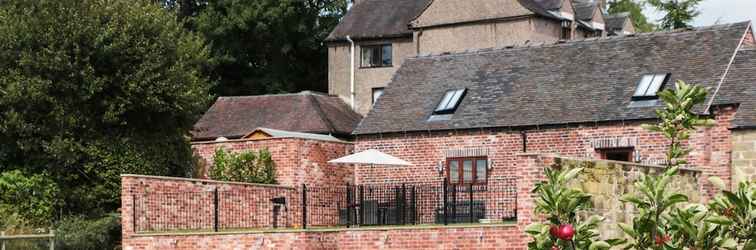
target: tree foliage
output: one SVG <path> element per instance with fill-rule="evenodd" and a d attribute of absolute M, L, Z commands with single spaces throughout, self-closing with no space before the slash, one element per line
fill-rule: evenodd
<path fill-rule="evenodd" d="M 276 169 L 270 153 L 267 149 L 263 149 L 256 152 L 245 152 L 239 153 L 227 152 L 221 148 L 215 151 L 213 160 L 214 164 L 209 174 L 212 180 L 229 181 L 254 183 L 269 184 L 276 184 Z"/>
<path fill-rule="evenodd" d="M 631 19 L 633 24 L 637 31 L 642 32 L 650 32 L 656 29 L 653 23 L 649 22 L 647 17 L 643 13 L 643 8 L 646 2 L 635 0 L 613 0 L 608 3 L 608 13 L 613 14 L 625 13 L 625 12 L 629 13 Z"/>
<path fill-rule="evenodd" d="M 729 191 L 722 180 L 716 177 L 713 177 L 709 179 L 722 190 L 720 194 L 711 201 L 708 208 L 718 216 L 716 222 L 724 227 L 723 230 L 726 235 L 735 239 L 747 249 L 751 250 L 756 249 L 756 181 L 744 181 L 738 184 L 734 190 Z"/>
<path fill-rule="evenodd" d="M 642 175 L 640 181 L 635 183 L 634 193 L 623 196 L 621 201 L 632 204 L 640 212 L 633 220 L 633 225 L 619 224 L 620 227 L 628 237 L 624 243 L 624 249 L 736 249 L 737 242 L 723 231 L 725 223 L 720 216 L 713 214 L 701 204 L 691 204 L 685 208 L 680 208 L 681 204 L 688 202 L 688 197 L 683 194 L 670 191 L 668 186 L 677 173 L 680 165 L 686 164 L 685 157 L 691 152 L 682 142 L 689 138 L 690 132 L 701 126 L 709 126 L 713 124 L 713 120 L 700 117 L 694 113 L 694 107 L 705 102 L 707 91 L 702 87 L 678 81 L 674 90 L 664 90 L 658 94 L 665 104 L 665 108 L 657 110 L 657 115 L 661 121 L 657 124 L 643 126 L 648 130 L 661 133 L 671 141 L 666 153 L 667 161 L 667 168 L 663 174 L 654 176 Z"/>
<path fill-rule="evenodd" d="M 697 5 L 703 0 L 647 0 L 649 4 L 658 10 L 664 13 L 664 15 L 660 20 L 659 28 L 665 30 L 691 27 L 691 21 L 701 13 L 697 9 Z"/>
<path fill-rule="evenodd" d="M 546 216 L 546 221 L 531 224 L 526 228 L 526 232 L 533 237 L 533 241 L 528 244 L 528 248 L 532 250 L 563 249 L 575 250 L 580 249 L 609 249 L 611 245 L 606 242 L 598 240 L 599 235 L 597 231 L 598 223 L 604 219 L 596 215 L 591 216 L 586 219 L 581 219 L 577 214 L 588 210 L 591 206 L 590 196 L 582 191 L 568 187 L 567 183 L 578 175 L 584 169 L 578 168 L 567 170 L 559 170 L 549 168 L 545 169 L 547 181 L 538 183 L 533 191 L 537 196 L 535 203 L 535 214 Z M 556 231 L 565 226 L 574 228 L 574 236 L 567 239 L 559 237 Z"/>
<path fill-rule="evenodd" d="M 325 91 L 327 75 L 327 50 L 323 41 L 335 26 L 346 11 L 346 0 L 253 0 L 247 1 L 225 0 L 215 0 L 199 4 L 203 8 L 191 21 L 194 29 L 205 37 L 211 43 L 213 66 L 211 70 L 213 78 L 219 79 L 220 84 L 212 91 L 219 95 L 250 95 L 308 90 Z"/>
<path fill-rule="evenodd" d="M 647 130 L 661 133 L 670 141 L 666 156 L 666 163 L 668 167 L 677 166 L 687 163 L 686 156 L 690 153 L 691 149 L 686 148 L 683 144 L 685 140 L 689 139 L 691 130 L 693 131 L 698 127 L 712 126 L 714 123 L 713 119 L 703 118 L 693 112 L 693 108 L 697 105 L 701 104 L 706 100 L 707 90 L 703 87 L 695 85 L 689 85 L 682 81 L 678 81 L 675 85 L 675 90 L 668 89 L 658 93 L 658 95 L 665 104 L 665 108 L 656 110 L 657 117 L 661 120 L 658 124 L 642 126 Z"/>
<path fill-rule="evenodd" d="M 35 1 L 10 0 L 0 2 L 0 171 L 23 169 L 25 173 L 47 174 L 59 186 L 63 200 L 61 210 L 65 213 L 102 213 L 116 210 L 119 205 L 119 180 L 122 173 L 165 175 L 186 175 L 191 159 L 191 152 L 185 138 L 192 124 L 210 100 L 208 79 L 202 74 L 202 69 L 208 62 L 208 52 L 202 39 L 185 31 L 174 15 L 147 0 L 45 0 Z"/>
<path fill-rule="evenodd" d="M 19 170 L 14 170 L 0 173 L 0 215 L 5 216 L 17 215 L 24 219 L 25 223 L 31 226 L 43 227 L 50 225 L 56 207 L 59 201 L 59 190 L 56 184 L 46 175 L 33 175 L 29 176 L 25 175 Z M 1 224 L 0 228 L 4 228 Z"/>

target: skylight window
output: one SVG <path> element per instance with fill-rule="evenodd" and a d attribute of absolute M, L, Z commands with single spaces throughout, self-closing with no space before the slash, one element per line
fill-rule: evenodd
<path fill-rule="evenodd" d="M 657 93 L 663 86 L 668 80 L 670 74 L 647 74 L 642 77 L 633 96 L 634 99 L 652 99 L 657 97 Z"/>
<path fill-rule="evenodd" d="M 466 89 L 458 89 L 454 90 L 450 90 L 446 92 L 438 105 L 434 111 L 434 114 L 449 114 L 454 112 L 457 108 L 460 103 L 466 92 Z"/>

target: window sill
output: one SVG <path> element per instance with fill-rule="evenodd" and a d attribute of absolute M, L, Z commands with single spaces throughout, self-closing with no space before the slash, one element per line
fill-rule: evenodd
<path fill-rule="evenodd" d="M 390 68 L 394 66 L 392 65 L 387 65 L 383 66 L 361 66 L 357 69 L 369 69 L 386 68 Z"/>

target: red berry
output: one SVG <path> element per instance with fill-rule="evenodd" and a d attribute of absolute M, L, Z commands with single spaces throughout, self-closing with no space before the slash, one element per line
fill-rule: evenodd
<path fill-rule="evenodd" d="M 575 231 L 574 227 L 570 224 L 565 224 L 567 225 L 561 225 L 558 230 L 559 232 L 557 237 L 563 240 L 568 240 L 566 241 L 572 240 L 573 236 L 574 238 Z"/>
<path fill-rule="evenodd" d="M 560 238 L 559 227 L 555 225 L 554 225 L 552 226 L 551 226 L 549 231 L 551 235 L 551 236 L 555 237 Z"/>
<path fill-rule="evenodd" d="M 558 246 L 554 245 L 551 247 L 551 250 L 561 250 Z"/>

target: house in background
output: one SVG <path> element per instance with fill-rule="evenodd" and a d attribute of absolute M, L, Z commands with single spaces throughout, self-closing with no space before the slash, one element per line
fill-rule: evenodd
<path fill-rule="evenodd" d="M 447 0 L 362 0 L 355 3 L 340 23 L 327 38 L 329 67 L 328 78 L 329 94 L 339 96 L 359 113 L 364 115 L 368 112 L 405 59 L 419 55 L 450 53 L 489 48 L 500 48 L 516 45 L 534 44 L 589 37 L 602 37 L 607 35 L 603 16 L 605 1 L 583 0 L 479 0 L 472 4 L 468 1 Z M 633 28 L 631 23 L 630 26 L 622 26 L 623 32 Z"/>
<path fill-rule="evenodd" d="M 621 13 L 609 15 L 604 16 L 606 26 L 606 30 L 609 36 L 622 35 L 629 35 L 636 33 L 635 28 L 632 23 L 632 19 L 630 17 L 630 13 L 626 12 Z"/>

